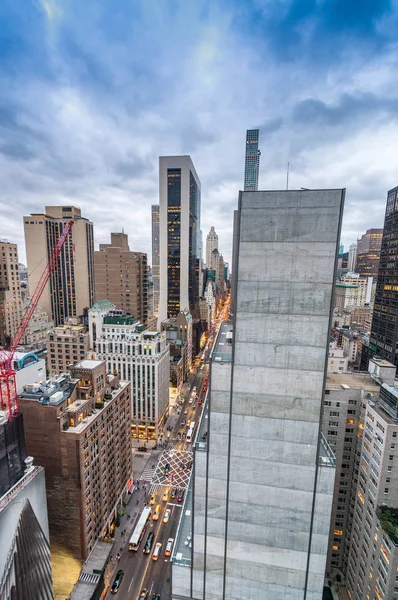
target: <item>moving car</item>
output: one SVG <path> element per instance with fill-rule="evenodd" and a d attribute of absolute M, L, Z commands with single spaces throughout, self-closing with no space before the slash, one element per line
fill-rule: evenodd
<path fill-rule="evenodd" d="M 178 491 L 175 487 L 173 490 L 172 488 L 171 497 L 173 499 L 175 499 Z"/>
<path fill-rule="evenodd" d="M 155 593 L 154 595 L 153 593 L 152 600 L 160 600 L 161 597 L 160 594 Z"/>
<path fill-rule="evenodd" d="M 170 465 L 168 462 L 165 466 L 164 473 L 166 476 L 169 473 L 170 469 Z"/>
<path fill-rule="evenodd" d="M 111 588 L 111 593 L 114 594 L 118 593 L 118 592 L 124 576 L 124 574 L 123 570 L 119 570 L 116 575 L 115 579 Z"/>
<path fill-rule="evenodd" d="M 161 505 L 159 504 L 158 503 L 153 514 L 153 521 L 157 521 L 159 518 L 161 509 Z"/>
<path fill-rule="evenodd" d="M 193 403 L 193 399 L 192 396 L 189 400 L 189 404 L 192 404 Z"/>
<path fill-rule="evenodd" d="M 163 502 L 168 502 L 169 498 L 169 488 L 168 488 L 164 491 L 162 499 Z"/>
<path fill-rule="evenodd" d="M 177 497 L 178 502 L 182 502 L 184 498 L 184 490 L 180 489 L 182 490 L 179 490 Z"/>
<path fill-rule="evenodd" d="M 185 408 L 184 413 L 184 415 L 187 415 L 188 414 L 188 410 L 189 409 Z"/>
<path fill-rule="evenodd" d="M 167 509 L 165 512 L 163 519 L 163 523 L 167 523 L 170 517 L 171 511 L 170 509 Z"/>
<path fill-rule="evenodd" d="M 146 452 L 149 450 L 144 446 L 140 446 L 142 447 L 138 447 L 138 451 L 142 452 Z"/>
<path fill-rule="evenodd" d="M 148 535 L 144 548 L 143 553 L 146 554 L 150 554 L 152 548 L 154 537 L 154 533 L 152 532 L 151 531 Z"/>
<path fill-rule="evenodd" d="M 162 545 L 162 543 L 158 542 L 157 544 L 156 542 L 155 548 L 152 555 L 152 559 L 155 561 L 157 561 L 159 557 Z"/>
<path fill-rule="evenodd" d="M 192 407 L 195 411 L 196 408 L 196 406 L 195 402 L 192 406 Z"/>
<path fill-rule="evenodd" d="M 148 598 L 148 591 L 145 587 L 144 590 L 143 588 L 139 597 L 139 600 L 147 600 Z"/>
<path fill-rule="evenodd" d="M 186 422 L 185 420 L 182 420 L 180 424 L 180 426 L 185 426 Z"/>
<path fill-rule="evenodd" d="M 165 552 L 164 551 L 165 556 L 171 556 L 174 540 L 173 538 L 169 538 L 166 545 Z"/>
<path fill-rule="evenodd" d="M 157 496 L 157 494 L 158 493 L 154 492 L 153 493 L 150 500 L 149 504 L 151 505 L 155 505 Z"/>

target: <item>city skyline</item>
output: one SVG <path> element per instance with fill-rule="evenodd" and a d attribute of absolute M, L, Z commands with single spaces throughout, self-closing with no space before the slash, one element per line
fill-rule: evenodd
<path fill-rule="evenodd" d="M 166 1 L 155 19 L 140 3 L 134 11 L 122 2 L 121 15 L 112 15 L 106 6 L 79 6 L 77 17 L 73 2 L 67 7 L 54 0 L 43 0 L 23 8 L 20 0 L 2 8 L 7 36 L 0 53 L 2 63 L 0 128 L 3 141 L 0 152 L 3 181 L 0 207 L 3 217 L 0 235 L 17 244 L 24 263 L 22 216 L 46 204 L 76 204 L 96 223 L 96 245 L 107 242 L 110 232 L 125 228 L 134 250 L 150 254 L 151 204 L 158 204 L 157 156 L 189 153 L 201 175 L 203 191 L 203 231 L 214 225 L 219 233 L 226 259 L 231 263 L 232 216 L 243 181 L 245 130 L 259 127 L 263 152 L 260 170 L 261 189 L 285 189 L 287 161 L 290 165 L 289 185 L 292 189 L 347 186 L 347 199 L 342 241 L 347 248 L 367 228 L 383 226 L 385 192 L 394 186 L 395 92 L 393 86 L 396 64 L 391 60 L 394 13 L 387 1 L 368 6 L 359 15 L 333 1 L 332 8 L 304 6 L 295 1 L 276 12 L 271 6 L 263 13 L 254 2 L 243 5 L 236 0 L 225 6 L 222 0 L 212 3 L 212 10 L 202 10 L 209 2 L 192 3 L 175 15 Z M 172 63 L 179 74 L 179 84 L 173 85 Z M 146 59 L 144 77 L 141 57 Z"/>

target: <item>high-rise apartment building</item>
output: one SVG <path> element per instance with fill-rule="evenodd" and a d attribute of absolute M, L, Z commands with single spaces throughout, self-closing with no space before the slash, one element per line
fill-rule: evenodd
<path fill-rule="evenodd" d="M 212 258 L 212 253 L 216 248 L 218 251 L 219 240 L 218 236 L 213 225 L 211 228 L 206 238 L 206 265 L 207 269 L 213 269 Z"/>
<path fill-rule="evenodd" d="M 96 299 L 98 301 L 107 299 L 119 309 L 123 310 L 128 314 L 132 315 L 142 323 L 146 323 L 148 319 L 148 272 L 147 255 L 143 253 L 130 251 L 127 234 L 121 233 L 111 233 L 111 244 L 100 244 L 99 251 L 94 251 L 94 264 Z"/>
<path fill-rule="evenodd" d="M 18 415 L 8 422 L 1 412 L 0 420 L 0 599 L 7 600 L 34 598 L 38 600 L 53 600 L 49 536 L 44 468 L 33 466 L 33 457 L 26 457 L 22 415 Z"/>
<path fill-rule="evenodd" d="M 168 415 L 169 403 L 170 353 L 165 334 L 157 332 L 148 331 L 132 317 L 105 316 L 103 319 L 101 333 L 97 330 L 96 352 L 98 358 L 105 361 L 109 372 L 118 372 L 123 380 L 131 381 L 131 437 L 149 440 L 158 440 L 162 435 L 163 427 Z"/>
<path fill-rule="evenodd" d="M 234 324 L 222 324 L 212 352 L 209 395 L 196 437 L 193 485 L 187 495 L 173 556 L 173 598 L 227 599 L 232 598 L 271 598 L 275 600 L 318 600 L 322 598 L 335 470 L 333 456 L 320 430 L 336 262 L 345 190 L 310 190 L 275 192 L 240 192 L 239 205 L 235 290 Z"/>
<path fill-rule="evenodd" d="M 22 340 L 24 345 L 32 345 L 39 344 L 47 340 L 48 333 L 54 326 L 53 322 L 49 321 L 47 314 L 39 305 L 34 312 L 27 326 Z"/>
<path fill-rule="evenodd" d="M 358 470 L 359 474 L 355 502 L 347 572 L 347 590 L 351 600 L 392 600 L 398 597 L 397 573 L 398 567 L 398 480 L 395 463 L 398 458 L 398 389 L 384 382 L 380 389 L 379 402 L 371 400 L 367 403 L 364 421 L 363 440 Z"/>
<path fill-rule="evenodd" d="M 68 372 L 71 365 L 75 364 L 87 358 L 90 345 L 90 340 L 88 331 L 86 326 L 78 322 L 77 319 L 71 319 L 65 325 L 56 327 L 48 332 L 47 345 L 47 367 L 50 374 L 56 375 Z"/>
<path fill-rule="evenodd" d="M 381 246 L 383 235 L 383 229 L 368 229 L 365 234 L 363 234 L 357 243 L 356 272 L 365 277 L 372 277 L 377 278 L 378 274 L 380 256 Z"/>
<path fill-rule="evenodd" d="M 259 138 L 259 129 L 253 129 L 247 130 L 246 135 L 245 173 L 244 176 L 244 191 L 258 191 L 259 167 L 260 157 L 261 153 L 258 148 Z"/>
<path fill-rule="evenodd" d="M 152 205 L 152 270 L 153 292 L 153 312 L 154 316 L 158 316 L 158 312 L 160 289 L 160 242 L 159 219 L 159 205 Z"/>
<path fill-rule="evenodd" d="M 23 305 L 21 293 L 18 256 L 17 245 L 0 239 L 0 346 L 6 347 L 10 344 L 11 340 L 16 332 L 23 315 Z"/>
<path fill-rule="evenodd" d="M 356 267 L 357 253 L 357 244 L 356 242 L 351 244 L 349 248 L 348 259 L 348 272 L 355 272 Z"/>
<path fill-rule="evenodd" d="M 41 296 L 40 303 L 43 309 L 56 326 L 64 323 L 67 318 L 82 315 L 85 308 L 92 306 L 94 299 L 93 222 L 81 216 L 81 209 L 71 206 L 47 206 L 44 213 L 37 213 L 24 217 L 25 240 L 29 278 L 29 288 L 32 293 L 36 288 L 51 251 L 59 238 L 65 226 L 71 220 L 75 221 L 72 229 L 65 242 L 59 258 L 52 272 L 49 280 Z"/>
<path fill-rule="evenodd" d="M 160 295 L 158 315 L 159 330 L 161 322 L 169 317 L 177 316 L 180 311 L 188 309 L 196 320 L 198 313 L 199 287 L 198 266 L 200 248 L 200 241 L 199 237 L 200 227 L 201 185 L 190 156 L 171 156 L 159 158 L 159 188 L 160 200 L 159 219 L 160 241 Z"/>
<path fill-rule="evenodd" d="M 70 374 L 59 376 L 48 381 L 26 386 L 20 397 L 20 410 L 24 417 L 26 448 L 46 470 L 47 500 L 50 532 L 55 541 L 78 558 L 86 558 L 98 538 L 113 532 L 118 509 L 132 485 L 132 470 L 130 424 L 130 382 L 120 380 L 119 376 L 107 374 L 104 362 L 96 360 L 84 360 L 70 369 Z"/>

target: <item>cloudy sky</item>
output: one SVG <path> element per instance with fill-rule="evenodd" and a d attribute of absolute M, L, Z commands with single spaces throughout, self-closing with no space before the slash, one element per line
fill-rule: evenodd
<path fill-rule="evenodd" d="M 127 231 L 132 249 L 151 252 L 150 206 L 158 201 L 158 155 L 190 153 L 202 183 L 202 228 L 205 235 L 212 224 L 220 235 L 220 249 L 229 261 L 231 252 L 232 214 L 243 179 L 246 128 L 260 127 L 261 144 L 260 189 L 285 189 L 286 165 L 290 161 L 290 188 L 347 187 L 342 241 L 347 245 L 368 228 L 383 226 L 386 192 L 398 183 L 397 161 L 398 151 L 398 56 L 397 47 L 398 5 L 396 0 L 171 0 L 1 0 L 0 5 L 0 236 L 19 243 L 20 259 L 24 259 L 22 215 L 43 210 L 46 204 L 74 203 L 95 223 L 95 243 L 107 242 L 110 231 Z"/>

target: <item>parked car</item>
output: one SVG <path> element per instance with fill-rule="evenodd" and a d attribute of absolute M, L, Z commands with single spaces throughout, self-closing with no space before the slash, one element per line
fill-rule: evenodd
<path fill-rule="evenodd" d="M 147 452 L 148 450 L 149 449 L 144 446 L 140 446 L 142 447 L 138 447 L 138 451 L 143 452 Z"/>
<path fill-rule="evenodd" d="M 167 509 L 165 512 L 163 519 L 163 523 L 167 523 L 170 517 L 171 511 L 170 509 Z"/>
<path fill-rule="evenodd" d="M 185 420 L 182 420 L 180 424 L 180 426 L 185 426 L 186 422 Z"/>
<path fill-rule="evenodd" d="M 116 575 L 115 579 L 111 588 L 111 593 L 114 594 L 118 593 L 118 592 L 124 576 L 124 574 L 123 570 L 119 570 Z"/>

